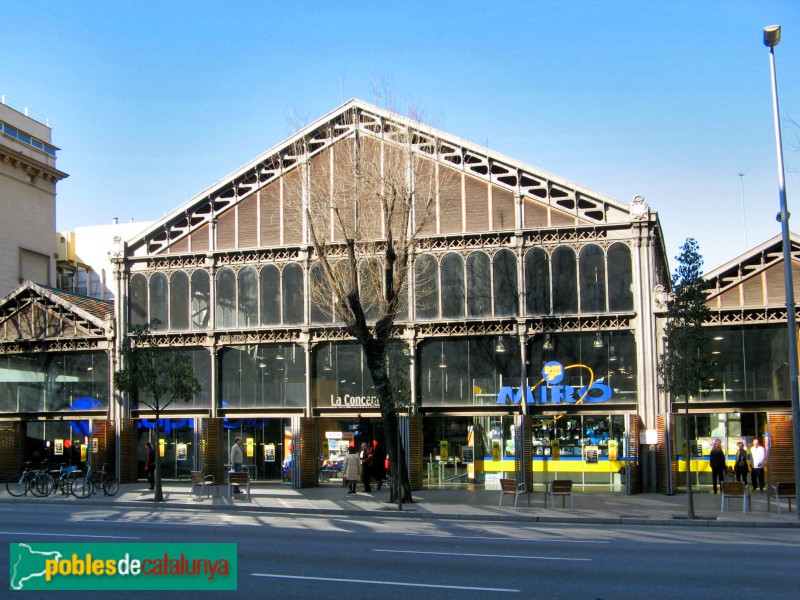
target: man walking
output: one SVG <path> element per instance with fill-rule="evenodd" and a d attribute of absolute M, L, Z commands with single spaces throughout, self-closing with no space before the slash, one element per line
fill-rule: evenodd
<path fill-rule="evenodd" d="M 243 462 L 242 439 L 241 437 L 236 437 L 230 452 L 230 462 L 232 471 L 237 473 L 241 472 Z M 238 486 L 234 486 L 234 493 L 242 493 Z"/>
<path fill-rule="evenodd" d="M 752 442 L 752 446 L 750 454 L 751 472 L 751 480 L 753 491 L 758 487 L 759 491 L 763 492 L 765 480 L 764 470 L 766 459 L 766 451 L 764 447 L 760 445 L 758 438 L 754 438 Z"/>
<path fill-rule="evenodd" d="M 360 457 L 362 478 L 364 485 L 363 491 L 366 493 L 371 493 L 371 487 L 370 482 L 373 460 L 373 455 L 370 447 L 368 443 L 364 442 L 361 446 L 361 450 Z"/>

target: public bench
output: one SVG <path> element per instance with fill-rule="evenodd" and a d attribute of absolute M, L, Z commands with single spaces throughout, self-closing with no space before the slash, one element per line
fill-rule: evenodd
<path fill-rule="evenodd" d="M 778 482 L 776 485 L 768 487 L 767 493 L 768 513 L 770 510 L 770 498 L 775 497 L 778 513 L 781 514 L 781 500 L 785 498 L 788 502 L 789 513 L 791 511 L 793 498 L 796 502 L 796 483 L 792 482 Z"/>
<path fill-rule="evenodd" d="M 725 512 L 729 507 L 729 501 L 731 498 L 742 499 L 744 513 L 748 512 L 748 508 L 750 503 L 749 491 L 746 484 L 744 482 L 724 481 L 721 484 L 722 497 L 721 495 L 721 512 Z"/>
<path fill-rule="evenodd" d="M 250 497 L 250 480 L 249 473 L 245 472 L 230 472 L 228 478 L 228 498 L 232 498 L 233 494 L 233 486 L 246 486 L 246 497 L 249 501 Z"/>
<path fill-rule="evenodd" d="M 528 504 L 530 507 L 530 496 L 531 492 L 527 489 L 524 483 L 518 484 L 515 479 L 500 479 L 501 490 L 499 504 L 497 505 L 501 508 L 504 495 L 510 495 L 514 496 L 514 506 L 516 509 L 518 499 L 521 494 L 528 494 Z"/>
<path fill-rule="evenodd" d="M 199 498 L 205 490 L 208 497 L 210 497 L 210 486 L 215 486 L 218 495 L 218 488 L 216 485 L 213 475 L 203 475 L 203 473 L 199 471 L 191 471 L 190 476 L 191 474 L 192 485 L 190 489 L 190 496 L 192 496 L 196 489 L 198 490 L 197 494 Z"/>
<path fill-rule="evenodd" d="M 555 499 L 556 495 L 562 497 L 562 508 L 565 508 L 565 501 L 568 496 L 570 500 L 570 508 L 574 510 L 573 496 L 572 492 L 573 484 L 573 480 L 554 480 L 549 483 L 545 498 L 545 509 L 547 502 L 547 495 L 550 495 L 551 505 L 556 508 Z"/>

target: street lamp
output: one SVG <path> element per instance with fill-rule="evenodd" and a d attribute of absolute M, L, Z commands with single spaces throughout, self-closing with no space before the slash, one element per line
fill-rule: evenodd
<path fill-rule="evenodd" d="M 800 399 L 798 393 L 798 365 L 797 332 L 793 283 L 792 278 L 792 259 L 789 223 L 785 186 L 783 157 L 774 51 L 774 47 L 780 42 L 781 28 L 778 24 L 764 28 L 764 44 L 769 47 L 775 133 L 778 165 L 780 212 L 777 218 L 781 222 L 786 300 L 788 328 L 790 383 L 793 424 L 795 481 L 800 481 L 800 414 Z"/>

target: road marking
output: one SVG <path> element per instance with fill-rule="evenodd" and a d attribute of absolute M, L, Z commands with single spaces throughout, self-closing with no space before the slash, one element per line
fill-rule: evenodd
<path fill-rule="evenodd" d="M 93 519 L 85 519 L 80 521 L 82 523 L 101 523 L 110 524 L 112 523 L 127 524 L 135 523 L 137 525 L 175 526 L 185 527 L 190 526 L 221 527 L 226 527 L 230 526 L 230 523 L 203 523 L 175 522 L 144 521 L 131 519 L 123 520 Z"/>
<path fill-rule="evenodd" d="M 590 544 L 609 544 L 609 541 L 584 540 L 562 539 L 536 538 L 518 538 L 498 537 L 476 536 L 462 536 L 452 535 L 452 536 L 436 534 L 418 534 L 406 533 L 405 536 L 416 537 L 429 537 L 447 539 L 469 539 L 492 540 L 508 541 L 541 542 L 573 543 Z"/>
<path fill-rule="evenodd" d="M 546 556 L 532 556 L 510 555 L 466 553 L 439 552 L 421 551 L 393 550 L 389 549 L 374 549 L 373 552 L 414 554 L 451 556 L 466 557 L 484 557 L 521 559 L 519 558 L 542 560 L 552 560 L 573 561 L 590 562 L 593 560 L 589 558 L 548 557 Z"/>
<path fill-rule="evenodd" d="M 519 593 L 522 590 L 507 588 L 491 588 L 485 587 L 463 586 L 400 582 L 395 582 L 379 580 L 364 580 L 322 577 L 300 576 L 260 573 L 251 573 L 251 576 L 259 577 L 278 578 L 300 580 L 351 583 L 358 583 L 362 584 L 430 588 L 472 591 L 503 592 Z"/>
<path fill-rule="evenodd" d="M 91 538 L 108 539 L 130 539 L 135 540 L 142 539 L 141 537 L 125 536 L 108 536 L 102 535 L 80 534 L 47 533 L 34 532 L 0 531 L 0 535 L 29 536 L 61 537 Z"/>

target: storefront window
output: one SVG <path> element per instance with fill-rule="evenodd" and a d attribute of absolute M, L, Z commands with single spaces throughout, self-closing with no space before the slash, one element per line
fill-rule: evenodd
<path fill-rule="evenodd" d="M 350 409 L 355 408 L 375 408 L 379 406 L 372 377 L 364 359 L 362 347 L 357 344 L 346 343 L 342 344 L 324 344 L 315 348 L 314 363 L 313 394 L 316 406 Z"/>
<path fill-rule="evenodd" d="M 108 406 L 109 387 L 108 374 L 108 359 L 105 351 L 88 353 L 11 355 L 0 357 L 0 411 L 13 413 L 24 412 L 36 412 L 105 410 Z"/>
<path fill-rule="evenodd" d="M 302 348 L 293 344 L 283 345 L 255 345 L 228 347 L 219 352 L 220 372 L 221 408 L 250 408 L 305 407 L 305 357 Z"/>
<path fill-rule="evenodd" d="M 170 404 L 172 398 L 168 394 L 161 398 L 160 402 L 162 406 L 169 404 L 168 410 L 181 410 L 189 408 L 209 408 L 211 383 L 210 354 L 206 349 L 186 349 L 174 350 L 166 349 L 158 351 L 166 355 L 173 353 L 180 353 L 188 356 L 191 362 L 194 376 L 200 383 L 202 389 L 193 398 L 186 402 L 174 402 Z M 148 406 L 152 403 L 152 398 L 140 395 L 138 402 L 132 400 L 132 409 L 145 411 L 150 410 Z"/>
<path fill-rule="evenodd" d="M 706 400 L 739 402 L 743 401 L 754 402 L 789 400 L 791 395 L 788 365 L 786 361 L 788 354 L 788 340 L 785 326 L 772 326 L 744 327 L 718 327 L 708 328 L 714 362 L 714 373 L 696 401 Z"/>

